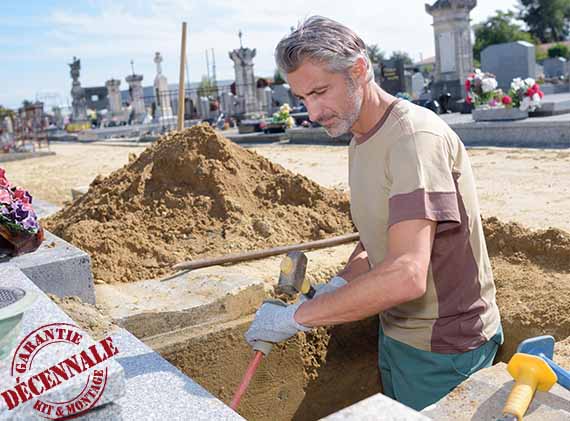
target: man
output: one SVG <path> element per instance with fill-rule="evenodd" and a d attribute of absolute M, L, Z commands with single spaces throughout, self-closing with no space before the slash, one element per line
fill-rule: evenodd
<path fill-rule="evenodd" d="M 481 222 L 474 179 L 466 150 L 457 135 L 433 112 L 389 95 L 374 82 L 372 67 L 363 41 L 349 28 L 323 17 L 311 17 L 278 43 L 275 54 L 279 69 L 287 79 L 292 90 L 306 105 L 311 119 L 320 123 L 332 137 L 352 131 L 353 137 L 349 147 L 349 183 L 351 195 L 351 213 L 361 239 L 343 271 L 320 289 L 314 299 L 283 307 L 268 303 L 262 305 L 246 335 L 248 342 L 260 341 L 279 342 L 313 327 L 355 321 L 380 313 L 379 364 L 385 394 L 419 411 L 444 396 L 475 371 L 490 366 L 502 340 L 499 312 L 495 300 L 495 289 Z"/>

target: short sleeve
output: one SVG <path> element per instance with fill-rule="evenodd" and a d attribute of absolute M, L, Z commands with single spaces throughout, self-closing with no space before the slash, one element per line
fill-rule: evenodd
<path fill-rule="evenodd" d="M 454 174 L 450 148 L 444 137 L 428 132 L 422 132 L 404 136 L 393 145 L 389 153 L 388 170 L 391 183 L 389 195 L 389 210 L 388 227 L 405 220 L 420 219 L 428 219 L 438 223 L 437 232 L 441 232 L 459 225 L 461 221 L 455 178 L 459 174 Z"/>

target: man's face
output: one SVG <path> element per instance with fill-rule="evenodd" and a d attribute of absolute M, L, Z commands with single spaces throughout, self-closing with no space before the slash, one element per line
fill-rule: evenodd
<path fill-rule="evenodd" d="M 305 61 L 298 69 L 287 75 L 288 82 L 294 94 L 302 100 L 308 111 L 310 120 L 320 123 L 331 137 L 336 137 L 349 132 L 358 119 L 362 104 L 362 88 L 342 73 L 333 73 L 327 70 L 325 65 L 320 65 Z"/>

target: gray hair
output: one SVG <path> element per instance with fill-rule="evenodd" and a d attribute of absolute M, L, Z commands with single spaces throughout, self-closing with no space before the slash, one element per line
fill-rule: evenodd
<path fill-rule="evenodd" d="M 374 79 L 374 71 L 363 40 L 353 31 L 347 27 L 333 20 L 320 16 L 311 16 L 303 22 L 293 31 L 279 42 L 275 51 L 275 58 L 278 69 L 284 78 L 287 78 L 287 74 L 296 71 L 305 59 L 315 63 L 323 63 L 327 65 L 329 72 L 348 74 L 350 69 L 360 57 L 365 58 L 367 65 L 367 83 Z"/>

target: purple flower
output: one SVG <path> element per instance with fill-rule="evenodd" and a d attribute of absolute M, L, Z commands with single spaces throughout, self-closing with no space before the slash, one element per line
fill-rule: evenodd
<path fill-rule="evenodd" d="M 25 209 L 24 210 L 23 203 L 19 201 L 13 203 L 12 207 L 14 212 L 15 218 L 17 221 L 21 221 L 28 217 L 29 213 L 29 211 Z"/>
<path fill-rule="evenodd" d="M 10 217 L 11 211 L 8 206 L 4 205 L 0 205 L 0 214 L 5 217 L 8 218 Z"/>
<path fill-rule="evenodd" d="M 29 218 L 24 219 L 21 223 L 22 227 L 26 230 L 37 230 L 39 226 L 38 225 L 36 218 L 32 216 L 27 217 Z"/>

